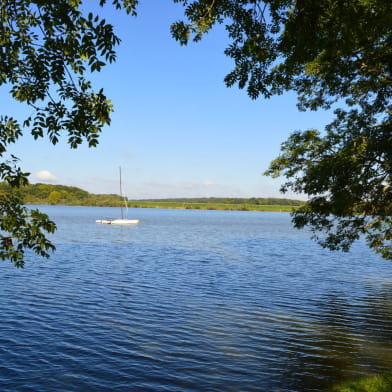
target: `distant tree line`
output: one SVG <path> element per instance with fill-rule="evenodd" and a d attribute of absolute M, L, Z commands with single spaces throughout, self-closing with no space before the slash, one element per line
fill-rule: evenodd
<path fill-rule="evenodd" d="M 8 184 L 3 181 L 0 185 L 0 194 L 8 194 L 12 193 L 16 196 L 20 197 L 24 204 L 33 205 L 69 205 L 92 206 L 112 206 L 114 207 L 122 205 L 123 201 L 121 195 L 109 194 L 92 194 L 75 186 L 55 185 L 39 183 L 26 185 L 17 189 L 13 188 Z M 197 204 L 216 204 L 239 205 L 251 205 L 255 206 L 260 205 L 299 206 L 304 203 L 299 200 L 295 200 L 280 198 L 221 198 L 212 197 L 208 198 L 180 198 L 158 199 L 145 199 L 144 202 L 159 203 L 187 203 L 188 205 Z M 131 202 L 139 202 L 142 200 L 136 200 Z"/>
<path fill-rule="evenodd" d="M 123 200 L 120 195 L 110 194 L 91 194 L 88 192 L 77 187 L 60 185 L 54 185 L 38 183 L 36 184 L 29 184 L 18 189 L 12 188 L 5 182 L 0 183 L 0 194 L 7 194 L 12 193 L 21 198 L 24 204 L 37 205 L 69 205 L 92 206 L 120 206 Z"/>
<path fill-rule="evenodd" d="M 292 206 L 300 206 L 305 203 L 303 201 L 283 198 L 224 198 L 210 197 L 208 198 L 179 198 L 157 199 L 145 199 L 142 201 L 155 202 L 162 202 L 169 203 L 173 202 L 180 203 L 195 203 L 224 204 L 228 204 L 259 205 L 269 205 Z"/>

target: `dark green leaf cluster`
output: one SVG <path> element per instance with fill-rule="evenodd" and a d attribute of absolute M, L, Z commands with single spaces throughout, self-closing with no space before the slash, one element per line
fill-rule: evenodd
<path fill-rule="evenodd" d="M 14 99 L 25 103 L 33 109 L 34 114 L 25 119 L 23 127 L 29 129 L 35 138 L 42 137 L 47 134 L 54 145 L 58 142 L 60 134 L 64 133 L 68 135 L 68 142 L 74 149 L 86 139 L 89 146 L 95 146 L 103 126 L 110 123 L 111 104 L 104 94 L 102 89 L 97 92 L 93 90 L 90 82 L 85 77 L 86 72 L 100 71 L 103 66 L 115 60 L 115 47 L 120 41 L 113 31 L 112 26 L 91 13 L 84 17 L 79 7 L 81 2 L 76 0 L 42 1 L 26 1 L 4 0 L 1 7 L 2 18 L 1 35 L 1 67 L 0 85 L 11 85 L 11 93 Z"/>
<path fill-rule="evenodd" d="M 237 83 L 240 88 L 247 88 L 248 94 L 255 99 L 261 94 L 267 97 L 291 89 L 298 92 L 302 108 L 316 109 L 321 106 L 329 106 L 334 100 L 351 96 L 358 99 L 363 95 L 363 88 L 382 93 L 384 85 L 390 74 L 390 37 L 392 4 L 387 0 L 321 1 L 303 0 L 299 1 L 289 0 L 201 0 L 197 1 L 173 0 L 184 5 L 187 22 L 181 21 L 174 23 L 171 28 L 174 38 L 184 45 L 191 39 L 197 41 L 217 23 L 224 23 L 231 42 L 225 53 L 235 61 L 235 67 L 225 80 L 229 87 Z"/>
<path fill-rule="evenodd" d="M 55 249 L 54 245 L 46 238 L 45 233 L 53 233 L 56 228 L 55 223 L 49 220 L 48 216 L 39 212 L 38 210 L 29 210 L 21 205 L 23 200 L 17 194 L 9 193 L 8 194 L 0 193 L 0 230 L 8 234 L 0 236 L 0 258 L 3 260 L 7 259 L 14 263 L 15 267 L 23 267 L 25 250 L 30 249 L 42 257 L 49 257 L 51 251 Z"/>
<path fill-rule="evenodd" d="M 17 119 L 4 115 L 0 117 L 0 181 L 4 181 L 16 188 L 27 183 L 28 173 L 23 173 L 17 164 L 18 158 L 5 156 L 9 145 L 15 143 L 24 132 L 30 132 L 35 138 L 48 137 L 52 144 L 57 144 L 61 136 L 65 136 L 71 148 L 76 148 L 85 141 L 90 148 L 98 145 L 98 138 L 104 126 L 110 124 L 110 115 L 113 107 L 102 89 L 95 91 L 86 75 L 93 72 L 98 72 L 108 63 L 112 63 L 116 59 L 115 48 L 120 41 L 113 31 L 113 27 L 103 19 L 90 13 L 85 15 L 81 9 L 82 0 L 2 0 L 0 7 L 1 18 L 0 31 L 0 86 L 7 88 L 14 99 L 26 106 L 27 118 Z M 22 200 L 10 195 L 0 198 L 1 220 L 1 230 L 6 241 L 0 242 L 0 258 L 9 258 L 18 266 L 23 266 L 23 251 L 28 247 L 44 257 L 48 255 L 47 251 L 54 248 L 45 238 L 43 232 L 54 232 L 55 226 L 45 215 L 21 207 Z M 135 14 L 137 0 L 113 0 L 113 5 L 118 9 L 124 8 L 126 13 Z M 99 4 L 103 6 L 107 0 L 100 0 Z"/>
<path fill-rule="evenodd" d="M 225 23 L 231 42 L 225 53 L 234 60 L 235 68 L 224 78 L 228 87 L 237 84 L 241 88 L 246 88 L 250 97 L 256 99 L 261 93 L 265 98 L 291 89 L 297 93 L 299 110 L 330 109 L 333 104 L 342 108 L 335 110 L 335 120 L 322 131 L 312 130 L 294 133 L 282 146 L 281 155 L 273 161 L 266 175 L 281 176 L 288 178 L 281 191 L 290 190 L 306 194 L 310 200 L 293 214 L 294 225 L 299 228 L 309 226 L 321 244 L 332 249 L 348 250 L 353 241 L 364 235 L 369 246 L 386 258 L 392 259 L 392 103 L 392 2 L 388 0 L 315 1 L 273 0 L 202 0 L 196 1 L 176 0 L 185 5 L 187 21 L 173 24 L 172 35 L 184 45 L 190 38 L 197 40 L 216 23 Z"/>
<path fill-rule="evenodd" d="M 24 254 L 27 249 L 31 249 L 37 254 L 44 257 L 49 257 L 49 251 L 56 249 L 45 236 L 45 233 L 53 233 L 56 228 L 55 223 L 49 220 L 47 215 L 41 213 L 37 210 L 29 210 L 22 206 L 23 202 L 19 189 L 27 184 L 27 177 L 30 173 L 24 173 L 17 165 L 18 159 L 11 155 L 11 159 L 0 163 L 0 180 L 4 180 L 11 191 L 6 192 L 0 188 L 0 259 L 4 260 L 9 259 L 16 267 L 24 267 Z"/>

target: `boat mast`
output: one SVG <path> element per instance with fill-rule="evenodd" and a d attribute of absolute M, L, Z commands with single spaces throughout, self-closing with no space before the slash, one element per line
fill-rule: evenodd
<path fill-rule="evenodd" d="M 121 167 L 119 167 L 120 181 L 120 194 L 123 199 L 122 184 L 121 168 Z M 122 204 L 121 203 L 120 209 L 121 207 L 121 219 L 124 219 L 124 216 Z"/>
<path fill-rule="evenodd" d="M 125 215 L 127 215 L 128 211 L 127 199 L 125 195 L 126 194 L 123 194 L 122 186 L 122 182 L 121 167 L 119 167 L 120 177 L 120 194 L 124 201 L 125 211 Z M 121 219 L 124 219 L 124 214 L 122 204 L 121 207 Z"/>

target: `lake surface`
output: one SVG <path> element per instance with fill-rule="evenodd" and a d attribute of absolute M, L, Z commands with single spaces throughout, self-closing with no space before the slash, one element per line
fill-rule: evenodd
<path fill-rule="evenodd" d="M 0 390 L 16 392 L 91 391 L 217 391 L 298 392 L 321 391 L 340 381 L 392 369 L 392 264 L 371 253 L 364 244 L 357 244 L 349 254 L 327 251 L 310 241 L 306 232 L 291 229 L 289 214 L 280 213 L 141 209 L 130 210 L 129 218 L 141 219 L 140 225 L 125 227 L 95 224 L 95 219 L 118 216 L 117 209 L 86 207 L 47 207 L 40 208 L 58 223 L 58 232 L 52 237 L 58 249 L 49 261 L 31 255 L 24 270 L 15 269 L 9 262 L 0 262 Z"/>

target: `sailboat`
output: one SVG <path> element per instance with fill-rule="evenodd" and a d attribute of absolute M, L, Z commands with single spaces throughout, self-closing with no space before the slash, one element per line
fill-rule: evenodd
<path fill-rule="evenodd" d="M 122 186 L 122 182 L 121 167 L 119 168 L 120 172 L 120 194 L 124 201 L 124 206 L 123 208 L 121 205 L 121 218 L 119 219 L 107 220 L 103 219 L 99 220 L 96 220 L 96 223 L 104 224 L 119 225 L 133 225 L 137 224 L 141 221 L 137 219 L 127 219 L 124 215 L 124 207 L 125 209 L 126 213 L 128 212 L 127 199 L 124 195 L 123 193 Z"/>

